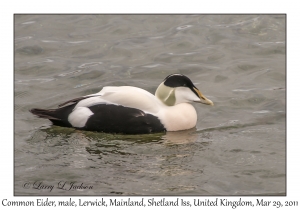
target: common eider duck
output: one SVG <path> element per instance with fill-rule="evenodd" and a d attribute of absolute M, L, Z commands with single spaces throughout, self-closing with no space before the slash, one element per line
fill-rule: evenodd
<path fill-rule="evenodd" d="M 197 120 L 197 114 L 195 109 L 189 102 L 197 102 L 209 105 L 213 105 L 212 101 L 206 98 L 192 82 L 188 77 L 181 74 L 171 74 L 165 78 L 163 82 L 158 87 L 154 95 L 147 91 L 140 88 L 129 86 L 122 86 L 118 87 L 112 86 L 103 87 L 101 91 L 97 93 L 84 96 L 67 101 L 59 105 L 57 109 L 42 109 L 34 108 L 29 111 L 39 117 L 49 119 L 54 125 L 66 127 L 71 127 L 82 130 L 94 131 L 110 133 L 137 134 L 143 134 L 170 131 L 176 131 L 189 129 L 195 127 Z"/>

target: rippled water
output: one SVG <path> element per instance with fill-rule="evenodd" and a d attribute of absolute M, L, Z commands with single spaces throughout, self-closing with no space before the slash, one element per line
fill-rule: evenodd
<path fill-rule="evenodd" d="M 286 79 L 285 61 L 286 57 L 285 16 L 281 15 L 15 15 L 15 106 L 14 189 L 15 195 L 284 195 L 286 191 Z M 54 108 L 66 100 L 93 93 L 108 85 L 129 85 L 143 88 L 153 93 L 164 78 L 171 73 L 181 73 L 187 75 L 204 94 L 215 103 L 215 107 L 194 104 L 198 114 L 198 122 L 195 129 L 185 131 L 146 135 L 119 135 L 77 131 L 73 129 L 52 126 L 49 121 L 35 117 L 27 111 L 32 108 Z M 33 183 L 58 186 L 59 181 L 93 186 L 93 189 L 64 190 L 56 188 L 51 191 L 34 189 Z"/>

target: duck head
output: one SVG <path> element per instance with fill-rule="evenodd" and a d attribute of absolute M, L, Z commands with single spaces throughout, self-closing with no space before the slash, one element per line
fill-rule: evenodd
<path fill-rule="evenodd" d="M 205 97 L 199 90 L 192 82 L 189 78 L 183 75 L 179 74 L 172 74 L 168 76 L 167 76 L 163 82 L 159 85 L 155 93 L 155 96 L 162 101 L 165 105 L 172 106 L 177 105 L 175 104 L 190 102 L 195 102 L 202 103 L 208 105 L 213 105 L 213 102 Z"/>

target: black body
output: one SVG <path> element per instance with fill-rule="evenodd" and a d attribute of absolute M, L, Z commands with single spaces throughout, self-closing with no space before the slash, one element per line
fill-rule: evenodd
<path fill-rule="evenodd" d="M 86 108 L 89 108 L 94 114 L 90 116 L 86 123 L 84 127 L 76 129 L 84 130 L 112 133 L 137 134 L 142 134 L 162 132 L 166 131 L 163 125 L 157 117 L 134 108 L 131 108 L 118 105 L 108 104 L 99 104 Z M 34 109 L 30 110 L 33 114 L 43 118 L 49 119 L 54 125 L 66 127 L 73 127 L 68 120 L 68 116 L 73 110 L 76 104 L 72 104 L 67 106 L 56 109 L 51 109 L 47 110 L 43 109 Z"/>
<path fill-rule="evenodd" d="M 83 129 L 85 130 L 106 132 L 111 133 L 123 133 L 132 134 L 153 133 L 166 131 L 164 127 L 157 117 L 153 116 L 154 115 L 147 114 L 140 110 L 133 108 L 126 107 L 122 106 L 107 104 L 98 104 L 88 108 L 94 113 L 89 119 Z"/>

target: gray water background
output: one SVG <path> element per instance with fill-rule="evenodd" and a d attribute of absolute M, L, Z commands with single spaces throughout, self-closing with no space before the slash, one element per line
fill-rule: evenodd
<path fill-rule="evenodd" d="M 286 195 L 286 33 L 286 15 L 14 15 L 14 22 L 14 191 L 15 195 Z M 32 108 L 55 108 L 59 104 L 70 99 L 97 92 L 104 86 L 113 85 L 127 85 L 140 87 L 153 93 L 165 77 L 173 72 L 187 75 L 202 92 L 206 96 L 214 102 L 214 107 L 194 103 L 198 116 L 197 128 L 191 130 L 147 135 L 120 135 L 77 131 L 73 129 L 53 126 L 47 120 L 37 118 L 27 111 Z M 64 190 L 56 188 L 60 181 L 93 186 L 93 189 L 75 190 Z M 54 189 L 35 189 L 40 182 L 44 186 L 54 185 Z"/>

